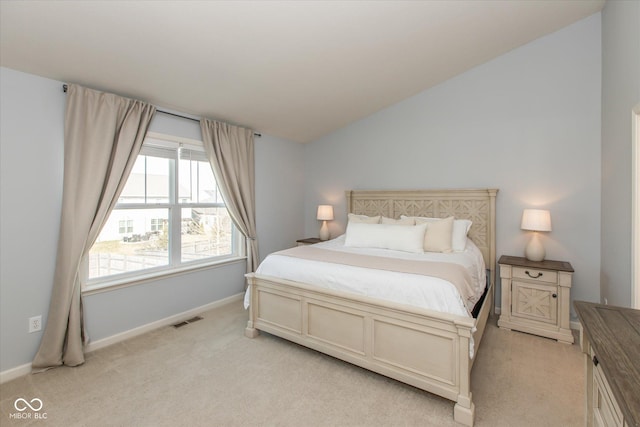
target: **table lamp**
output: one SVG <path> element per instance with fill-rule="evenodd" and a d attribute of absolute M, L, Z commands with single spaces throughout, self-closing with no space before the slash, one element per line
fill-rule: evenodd
<path fill-rule="evenodd" d="M 538 236 L 538 232 L 543 231 L 547 232 L 552 230 L 551 226 L 550 211 L 548 210 L 532 209 L 524 209 L 521 224 L 521 229 L 531 231 L 533 231 L 533 235 L 530 240 L 525 249 L 525 257 L 531 261 L 543 261 L 545 257 L 545 250 Z"/>
<path fill-rule="evenodd" d="M 329 239 L 330 235 L 326 220 L 334 220 L 333 207 L 330 205 L 319 205 L 317 212 L 317 219 L 323 221 L 319 234 L 319 238 L 324 241 Z"/>

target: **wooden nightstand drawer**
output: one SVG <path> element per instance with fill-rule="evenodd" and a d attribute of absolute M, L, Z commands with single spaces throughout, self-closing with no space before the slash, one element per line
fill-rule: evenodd
<path fill-rule="evenodd" d="M 512 273 L 514 279 L 515 278 L 530 280 L 534 280 L 540 282 L 550 283 L 555 284 L 557 283 L 558 275 L 556 271 L 544 270 L 532 268 L 514 267 Z"/>

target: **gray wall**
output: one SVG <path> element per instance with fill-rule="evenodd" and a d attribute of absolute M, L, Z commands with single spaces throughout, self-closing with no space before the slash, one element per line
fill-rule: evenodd
<path fill-rule="evenodd" d="M 632 170 L 632 108 L 640 102 L 640 1 L 607 1 L 602 13 L 602 160 L 601 279 L 601 298 L 610 304 L 624 306 L 632 306 L 631 278 L 632 264 L 631 256 Z"/>
<path fill-rule="evenodd" d="M 60 82 L 0 67 L 1 98 L 0 121 L 1 126 L 0 151 L 1 166 L 0 187 L 0 372 L 31 362 L 38 346 L 42 333 L 27 334 L 27 318 L 41 313 L 45 322 L 50 298 L 55 263 L 62 194 L 63 160 L 63 128 L 65 97 Z M 90 339 L 99 340 L 215 301 L 244 291 L 245 261 L 148 282 L 137 285 L 85 296 L 85 316 Z M 303 233 L 303 146 L 266 135 L 256 140 L 256 186 L 258 234 L 261 254 L 291 246 Z M 157 113 L 152 122 L 150 130 L 191 138 L 200 138 L 198 123 Z"/>
<path fill-rule="evenodd" d="M 330 224 L 333 235 L 341 233 L 345 225 L 344 189 L 478 188 L 487 187 L 499 188 L 497 203 L 497 254 L 522 255 L 529 235 L 519 229 L 522 210 L 528 206 L 551 209 L 553 231 L 543 236 L 548 259 L 568 260 L 576 269 L 571 299 L 595 301 L 599 300 L 600 228 L 600 141 L 601 19 L 597 14 L 510 52 L 441 84 L 311 143 L 305 154 L 306 173 L 305 228 L 308 235 L 317 235 L 318 223 L 314 218 L 316 206 L 323 203 L 335 204 L 337 219 Z"/>
<path fill-rule="evenodd" d="M 63 126 L 65 97 L 59 82 L 0 68 L 0 351 L 0 371 L 26 363 L 34 356 L 42 333 L 27 334 L 27 318 L 43 313 L 43 322 L 46 317 L 50 298 L 51 282 L 53 277 L 60 218 L 63 169 Z"/>
<path fill-rule="evenodd" d="M 269 253 L 294 246 L 296 240 L 304 237 L 304 145 L 285 141 L 266 135 L 256 139 L 255 147 L 256 155 L 256 181 L 257 229 L 259 237 L 259 250 L 260 262 Z"/>

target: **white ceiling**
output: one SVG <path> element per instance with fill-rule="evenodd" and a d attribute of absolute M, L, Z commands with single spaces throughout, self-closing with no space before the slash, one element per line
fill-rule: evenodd
<path fill-rule="evenodd" d="M 243 125 L 261 132 L 299 142 L 310 141 L 433 86 L 486 61 L 601 10 L 605 0 L 413 1 L 4 1 L 0 3 L 0 65 L 70 83 L 80 84 L 145 100 L 157 106 Z"/>

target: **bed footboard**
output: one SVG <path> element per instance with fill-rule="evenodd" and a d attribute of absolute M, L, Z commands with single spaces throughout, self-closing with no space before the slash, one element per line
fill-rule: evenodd
<path fill-rule="evenodd" d="M 481 337 L 475 330 L 483 330 L 493 298 L 493 287 L 490 288 L 479 316 L 480 322 L 474 319 L 386 302 L 342 292 L 323 289 L 300 283 L 270 277 L 247 274 L 251 297 L 250 316 L 245 334 L 252 339 L 261 330 L 354 364 L 456 402 L 454 409 L 454 420 L 472 427 L 474 420 L 474 408 L 470 387 L 470 373 L 473 359 L 468 356 L 473 335 L 476 349 Z"/>

